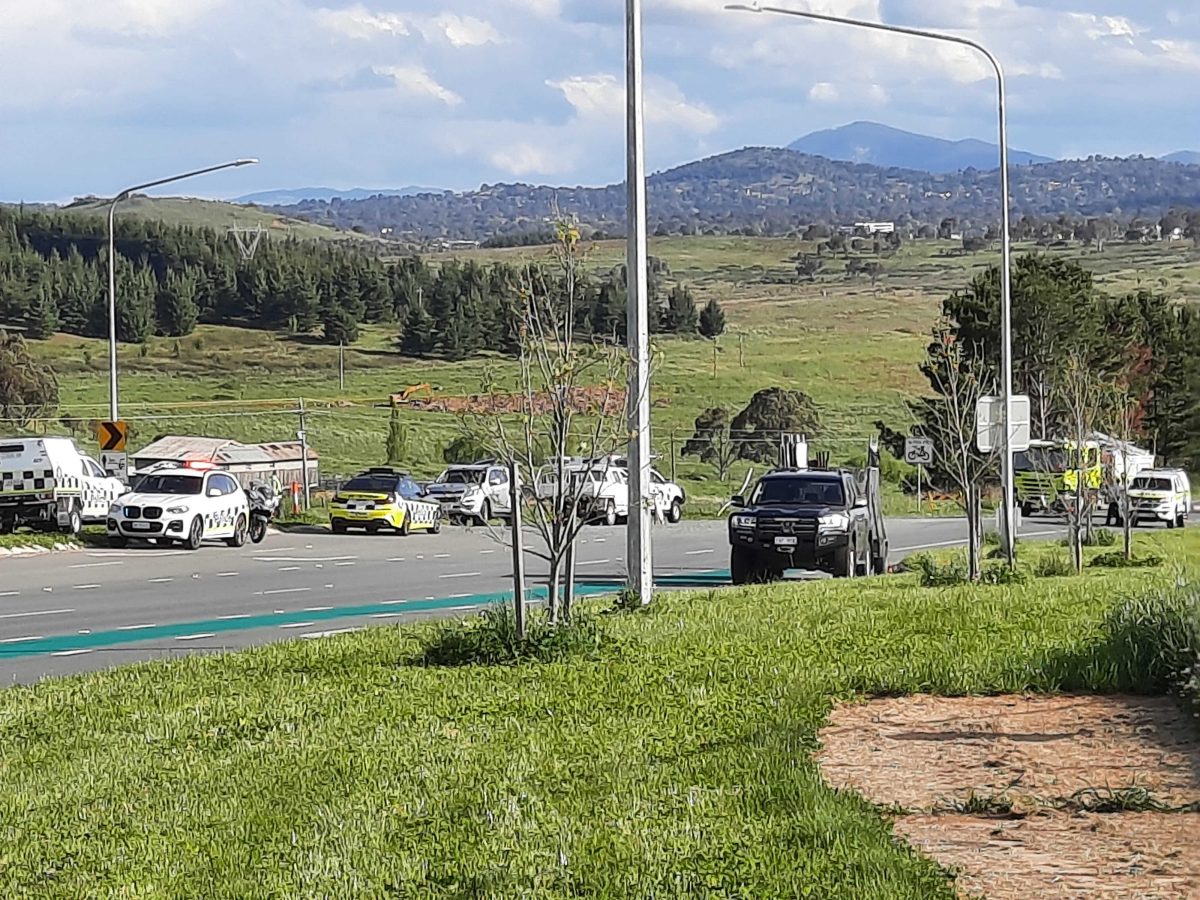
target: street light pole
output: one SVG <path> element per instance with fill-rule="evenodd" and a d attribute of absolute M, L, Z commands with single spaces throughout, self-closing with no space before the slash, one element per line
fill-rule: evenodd
<path fill-rule="evenodd" d="M 627 305 L 627 339 L 632 359 L 627 398 L 630 437 L 628 459 L 629 490 L 626 557 L 630 591 L 645 605 L 651 602 L 653 583 L 650 511 L 647 507 L 650 477 L 649 325 L 643 113 L 641 0 L 626 0 L 627 202 L 627 246 L 626 269 Z"/>
<path fill-rule="evenodd" d="M 259 159 L 238 159 L 237 160 L 192 171 L 178 175 L 133 186 L 120 191 L 111 202 L 108 214 L 108 264 L 109 286 L 108 298 L 109 336 L 109 367 L 110 421 L 118 421 L 118 393 L 115 282 L 115 213 L 117 204 L 135 192 L 228 168 L 257 164 Z"/>
<path fill-rule="evenodd" d="M 1001 283 L 1001 359 L 1005 427 L 1001 460 L 1004 501 L 1004 533 L 1002 537 L 1009 566 L 1015 563 L 1014 511 L 1015 507 L 1011 418 L 1013 381 L 1012 366 L 1011 275 L 1010 201 L 1005 78 L 999 60 L 986 47 L 970 39 L 956 35 L 845 17 L 759 5 L 729 4 L 725 8 L 729 10 L 783 15 L 904 35 L 965 46 L 982 54 L 992 66 L 997 79 L 1000 159 L 1002 250 Z"/>

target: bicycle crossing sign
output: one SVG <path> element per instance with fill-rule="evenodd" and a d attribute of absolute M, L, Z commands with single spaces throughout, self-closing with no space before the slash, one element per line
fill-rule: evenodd
<path fill-rule="evenodd" d="M 918 436 L 910 436 L 905 439 L 905 462 L 914 465 L 932 465 L 934 458 L 934 442 L 930 438 Z"/>
<path fill-rule="evenodd" d="M 98 436 L 101 452 L 123 453 L 126 449 L 127 435 L 128 430 L 126 421 L 116 421 L 114 422 L 101 422 L 98 429 Z"/>

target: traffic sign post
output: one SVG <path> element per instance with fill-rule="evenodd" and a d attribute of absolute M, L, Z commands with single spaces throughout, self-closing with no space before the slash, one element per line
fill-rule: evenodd
<path fill-rule="evenodd" d="M 127 455 L 126 451 L 128 428 L 126 421 L 118 420 L 98 423 L 97 435 L 101 453 L 101 464 L 107 474 L 127 481 Z"/>
<path fill-rule="evenodd" d="M 108 475 L 127 481 L 128 470 L 127 467 L 127 454 L 124 452 L 106 451 L 102 451 L 100 461 L 102 467 Z"/>
<path fill-rule="evenodd" d="M 935 446 L 932 439 L 921 436 L 910 436 L 905 439 L 905 460 L 910 464 L 917 466 L 917 510 L 920 514 L 922 502 L 922 483 L 924 466 L 933 463 Z"/>
<path fill-rule="evenodd" d="M 988 453 L 1004 448 L 1004 398 L 987 396 L 978 401 L 976 412 L 976 444 L 979 452 Z M 1024 395 L 1015 395 L 1011 398 L 1012 418 L 1009 430 L 1012 451 L 1017 452 L 1028 450 L 1031 440 L 1030 414 L 1031 410 L 1029 397 Z"/>

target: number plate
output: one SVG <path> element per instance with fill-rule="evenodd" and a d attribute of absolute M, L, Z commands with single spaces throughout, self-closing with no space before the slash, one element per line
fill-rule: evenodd
<path fill-rule="evenodd" d="M 144 522 L 134 522 L 130 524 L 130 528 L 134 530 L 150 530 L 150 523 Z"/>
<path fill-rule="evenodd" d="M 795 547 L 798 543 L 798 539 L 794 536 L 781 536 L 775 538 L 775 546 L 780 547 Z"/>

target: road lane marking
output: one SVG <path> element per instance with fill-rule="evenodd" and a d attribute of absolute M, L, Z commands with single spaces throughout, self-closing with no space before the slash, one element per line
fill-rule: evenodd
<path fill-rule="evenodd" d="M 165 577 L 159 578 L 150 579 L 148 583 L 159 584 L 172 582 L 174 579 L 170 577 Z"/>
<path fill-rule="evenodd" d="M 703 555 L 715 553 L 715 549 L 711 548 L 704 549 L 689 551 L 687 551 L 685 555 L 692 556 Z"/>
<path fill-rule="evenodd" d="M 14 644 L 40 640 L 44 639 L 45 636 L 35 635 L 33 636 L 27 636 L 4 639 L 0 640 L 0 644 Z"/>
<path fill-rule="evenodd" d="M 58 609 L 56 610 L 47 610 L 16 613 L 12 613 L 0 615 L 0 620 L 42 616 L 73 613 L 75 609 Z"/>
<path fill-rule="evenodd" d="M 468 572 L 466 573 L 451 573 L 438 576 L 443 579 L 458 578 L 481 577 L 481 572 Z"/>
<path fill-rule="evenodd" d="M 405 558 L 399 557 L 395 558 L 388 558 L 387 561 L 390 562 L 401 562 L 405 561 Z"/>
<path fill-rule="evenodd" d="M 0 597 L 9 597 L 18 596 L 20 592 L 14 591 L 8 591 L 6 592 L 0 592 Z"/>
<path fill-rule="evenodd" d="M 189 634 L 191 635 L 177 636 L 175 639 L 179 641 L 189 641 L 203 639 L 217 636 L 212 632 L 201 632 L 203 633 Z"/>
<path fill-rule="evenodd" d="M 448 611 L 457 611 L 474 610 L 486 604 L 471 604 L 469 605 L 465 605 L 450 607 L 449 606 Z"/>
<path fill-rule="evenodd" d="M 907 547 L 889 548 L 889 552 L 896 553 L 902 553 L 928 549 L 935 549 L 960 546 L 967 544 L 967 538 L 962 539 L 921 544 Z M 1052 531 L 1026 532 L 1019 533 L 1018 537 L 1030 538 L 1056 536 L 1062 534 L 1061 530 L 1050 530 Z"/>
<path fill-rule="evenodd" d="M 51 655 L 55 657 L 68 657 L 92 653 L 94 650 L 90 648 L 86 649 L 80 649 L 54 652 Z"/>
<path fill-rule="evenodd" d="M 434 559 L 442 559 L 449 558 L 451 554 L 445 553 L 438 553 L 440 554 L 435 554 Z"/>
<path fill-rule="evenodd" d="M 98 584 L 86 584 L 84 585 L 78 585 L 74 586 L 74 590 L 93 590 L 102 587 Z"/>
<path fill-rule="evenodd" d="M 357 564 L 354 562 L 340 562 L 336 563 L 335 567 L 342 567 L 353 566 Z"/>
<path fill-rule="evenodd" d="M 74 564 L 69 566 L 70 569 L 83 569 L 101 567 L 107 567 L 123 565 L 123 561 L 111 561 L 109 562 L 104 562 L 80 564 Z"/>
<path fill-rule="evenodd" d="M 278 548 L 262 548 L 255 551 L 256 554 L 278 553 L 287 552 L 293 552 L 296 547 L 282 547 Z"/>
<path fill-rule="evenodd" d="M 216 577 L 223 578 L 238 577 L 239 573 L 237 572 L 225 572 L 223 573 L 218 573 Z"/>
<path fill-rule="evenodd" d="M 311 621 L 306 622 L 290 623 L 282 624 L 278 626 L 281 629 L 287 629 L 307 627 L 312 627 L 316 623 Z"/>
<path fill-rule="evenodd" d="M 305 639 L 314 639 L 334 636 L 342 634 L 353 633 L 362 629 L 356 627 L 347 628 L 305 633 L 300 636 Z"/>
<path fill-rule="evenodd" d="M 330 606 L 315 606 L 313 607 L 308 607 L 303 609 L 304 612 L 319 612 L 328 611 L 334 609 Z"/>
<path fill-rule="evenodd" d="M 462 599 L 471 596 L 469 592 L 467 593 L 459 593 L 447 595 L 449 599 Z"/>
<path fill-rule="evenodd" d="M 297 588 L 277 589 L 265 591 L 255 592 L 254 596 L 266 596 L 295 593 L 308 592 L 312 590 L 310 587 L 299 587 Z"/>
<path fill-rule="evenodd" d="M 604 543 L 608 540 L 605 538 L 597 538 L 593 539 L 595 543 Z"/>
<path fill-rule="evenodd" d="M 611 562 L 608 558 L 601 560 L 596 560 L 580 561 L 576 563 L 577 566 L 600 565 L 608 564 Z"/>
<path fill-rule="evenodd" d="M 483 555 L 494 554 L 496 551 L 493 549 L 480 550 L 480 554 Z"/>
<path fill-rule="evenodd" d="M 379 613 L 373 614 L 369 617 L 375 619 L 394 618 L 404 614 L 403 613 L 396 613 Z"/>
<path fill-rule="evenodd" d="M 218 619 L 226 621 L 244 619 L 250 618 L 252 614 L 246 613 L 234 614 L 219 616 Z"/>
<path fill-rule="evenodd" d="M 254 557 L 255 561 L 264 562 L 306 563 L 335 562 L 347 560 L 356 560 L 360 557 L 354 556 L 336 556 L 332 557 L 286 557 L 264 558 Z"/>
<path fill-rule="evenodd" d="M 281 567 L 277 570 L 281 572 L 299 571 L 301 567 L 299 566 L 286 566 L 285 567 Z"/>
<path fill-rule="evenodd" d="M 122 626 L 117 629 L 119 631 L 134 631 L 157 627 L 155 623 L 149 623 L 145 624 L 141 624 Z"/>
<path fill-rule="evenodd" d="M 383 605 L 397 605 L 412 602 L 408 599 L 398 599 L 396 600 L 382 601 Z"/>

